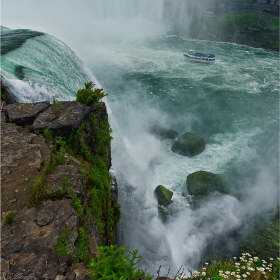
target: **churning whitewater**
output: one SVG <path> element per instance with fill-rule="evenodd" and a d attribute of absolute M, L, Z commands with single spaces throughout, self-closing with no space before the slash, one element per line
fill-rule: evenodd
<path fill-rule="evenodd" d="M 174 273 L 181 267 L 193 269 L 205 258 L 205 250 L 210 248 L 220 256 L 229 256 L 239 252 L 238 241 L 230 235 L 235 230 L 248 229 L 252 219 L 273 214 L 278 204 L 279 136 L 279 59 L 278 54 L 235 44 L 194 40 L 174 35 L 167 35 L 168 27 L 164 17 L 164 1 L 103 1 L 95 2 L 95 10 L 88 1 L 83 9 L 87 18 L 89 9 L 95 17 L 90 17 L 84 26 L 85 36 L 76 34 L 80 41 L 80 49 L 74 41 L 65 39 L 70 48 L 53 36 L 45 34 L 27 40 L 21 47 L 2 56 L 2 73 L 8 86 L 15 92 L 21 93 L 17 96 L 18 102 L 30 102 L 74 99 L 76 91 L 90 80 L 109 94 L 105 99 L 113 132 L 112 151 L 112 172 L 117 177 L 119 191 L 118 200 L 121 206 L 122 216 L 118 231 L 118 242 L 138 250 L 142 258 L 142 265 L 147 267 L 154 276 L 160 264 Z M 187 175 L 200 170 L 209 171 L 220 175 L 231 185 L 233 192 L 227 195 L 213 194 L 201 208 L 195 210 L 191 207 L 186 182 Z M 192 158 L 173 153 L 171 149 L 174 140 L 160 140 L 149 132 L 152 125 L 160 125 L 177 131 L 181 135 L 188 131 L 205 138 L 206 148 L 204 152 Z M 157 201 L 154 196 L 154 190 L 159 184 L 174 192 L 172 204 L 168 206 L 168 217 L 164 223 L 159 217 Z M 183 59 L 183 53 L 191 49 L 216 54 L 216 63 L 209 65 L 189 62 Z M 19 36 L 9 29 L 4 29 L 3 35 Z M 220 240 L 228 240 L 221 248 Z"/>

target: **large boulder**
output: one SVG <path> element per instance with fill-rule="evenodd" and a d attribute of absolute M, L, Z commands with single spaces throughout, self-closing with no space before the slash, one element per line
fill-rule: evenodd
<path fill-rule="evenodd" d="M 216 174 L 210 172 L 202 171 L 198 171 L 188 175 L 186 180 L 187 184 L 188 191 L 190 195 L 200 196 L 204 196 L 208 194 L 208 193 L 212 193 L 216 191 L 222 193 L 229 193 L 230 189 L 230 187 L 228 183 L 220 176 Z"/>
<path fill-rule="evenodd" d="M 77 130 L 81 124 L 88 116 L 91 111 L 91 107 L 78 102 L 72 101 L 58 101 L 39 115 L 38 116 L 31 127 L 32 132 L 33 131 L 37 130 L 41 131 L 45 129 L 50 129 L 54 135 L 64 135 L 70 133 L 72 129 Z"/>
<path fill-rule="evenodd" d="M 165 188 L 164 186 L 160 185 L 158 186 L 157 186 L 154 192 L 156 199 L 157 197 L 158 203 L 159 204 L 165 206 L 165 207 L 169 205 L 172 201 L 173 192 Z"/>
<path fill-rule="evenodd" d="M 205 143 L 204 139 L 189 132 L 187 132 L 179 137 L 175 142 L 172 147 L 172 151 L 179 154 L 187 156 L 194 156 L 199 154 L 204 151 L 205 147 Z"/>
<path fill-rule="evenodd" d="M 153 125 L 149 130 L 150 132 L 158 138 L 162 140 L 169 139 L 176 139 L 174 138 L 178 137 L 178 133 L 175 131 L 171 129 L 166 128 L 159 125 Z"/>
<path fill-rule="evenodd" d="M 38 115 L 49 107 L 50 107 L 50 104 L 47 100 L 46 102 L 28 103 L 24 103 L 10 104 L 4 107 L 3 108 L 4 111 L 7 117 L 7 122 L 14 123 L 17 125 L 30 124 L 32 124 L 35 119 Z"/>

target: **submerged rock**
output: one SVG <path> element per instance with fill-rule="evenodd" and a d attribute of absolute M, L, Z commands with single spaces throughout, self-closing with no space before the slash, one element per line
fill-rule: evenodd
<path fill-rule="evenodd" d="M 174 138 L 178 137 L 178 132 L 174 131 L 176 130 L 168 129 L 159 125 L 155 125 L 151 127 L 149 131 L 154 135 L 162 140 L 169 139 L 176 139 Z"/>
<path fill-rule="evenodd" d="M 217 191 L 221 193 L 229 193 L 230 189 L 230 187 L 228 183 L 220 176 L 216 174 L 210 172 L 202 171 L 198 171 L 188 175 L 186 180 L 187 184 L 188 191 L 190 195 L 200 196 L 204 196 L 210 193 Z"/>
<path fill-rule="evenodd" d="M 78 233 L 79 219 L 76 211 L 72 206 L 72 200 L 64 198 L 56 201 L 49 200 L 43 202 L 41 207 L 28 209 L 27 207 L 19 209 L 13 222 L 2 227 L 2 237 L 1 244 L 2 248 L 1 258 L 5 260 L 13 260 L 13 264 L 10 268 L 10 273 L 21 273 L 25 276 L 35 276 L 39 279 L 54 279 L 57 274 L 70 270 L 71 261 L 66 261 L 62 262 L 63 255 L 58 256 L 55 249 L 58 244 L 58 234 L 64 234 L 67 227 L 69 234 L 68 238 L 69 244 L 69 250 L 72 255 L 75 250 L 74 245 L 78 237 Z"/>
<path fill-rule="evenodd" d="M 194 156 L 199 154 L 204 151 L 205 147 L 205 143 L 204 139 L 189 132 L 187 132 L 179 137 L 175 142 L 172 147 L 172 151 L 179 154 L 187 156 Z"/>
<path fill-rule="evenodd" d="M 160 185 L 158 186 L 157 186 L 154 192 L 155 196 L 157 199 L 159 204 L 165 206 L 165 207 L 169 205 L 172 201 L 173 192 L 165 188 L 164 186 Z"/>

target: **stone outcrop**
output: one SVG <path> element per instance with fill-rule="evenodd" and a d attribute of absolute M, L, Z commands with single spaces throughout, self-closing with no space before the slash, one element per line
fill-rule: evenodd
<path fill-rule="evenodd" d="M 78 102 L 58 101 L 38 116 L 31 127 L 32 131 L 38 130 L 40 131 L 44 129 L 49 129 L 56 135 L 64 135 L 70 133 L 73 129 L 77 130 L 81 124 L 88 116 L 91 111 L 90 107 L 85 105 Z"/>
<path fill-rule="evenodd" d="M 172 151 L 179 154 L 186 156 L 195 156 L 199 154 L 204 151 L 205 147 L 205 143 L 204 139 L 189 132 L 187 132 L 179 137 L 174 143 L 172 147 Z"/>
<path fill-rule="evenodd" d="M 26 206 L 29 195 L 29 189 L 33 181 L 44 172 L 46 165 L 50 162 L 51 152 L 49 147 L 46 142 L 46 139 L 35 134 L 24 132 L 25 131 L 20 132 L 15 124 L 11 123 L 2 123 L 1 126 L 1 208 L 3 212 L 19 209 Z"/>
<path fill-rule="evenodd" d="M 1 252 L 1 268 L 3 279 L 8 275 L 29 276 L 33 279 L 90 279 L 89 271 L 82 262 L 74 264 L 73 256 L 78 252 L 77 243 L 79 239 L 79 230 L 82 226 L 86 233 L 88 247 L 84 249 L 94 258 L 98 255 L 97 246 L 101 245 L 100 233 L 95 223 L 95 214 L 91 212 L 86 214 L 85 210 L 89 205 L 91 197 L 91 190 L 86 188 L 89 179 L 82 175 L 80 169 L 86 170 L 88 166 L 76 150 L 79 158 L 72 154 L 62 153 L 57 147 L 54 151 L 54 145 L 60 145 L 55 142 L 55 135 L 69 135 L 69 133 L 77 131 L 83 123 L 87 127 L 74 144 L 75 149 L 79 149 L 80 145 L 89 146 L 93 143 L 92 135 L 98 133 L 99 124 L 106 119 L 107 114 L 105 105 L 101 102 L 95 107 L 90 107 L 77 102 L 56 102 L 55 107 L 48 102 L 39 102 L 32 104 L 10 104 L 2 108 L 5 117 L 1 121 L 1 190 L 2 227 Z M 86 151 L 92 155 L 103 156 L 109 170 L 111 162 L 110 155 L 110 147 L 106 147 L 109 152 L 99 154 L 98 146 Z M 66 254 L 59 254 L 57 250 L 59 236 L 65 236 L 66 229 L 69 234 L 67 241 Z M 40 135 L 31 132 L 34 131 L 42 133 L 46 130 L 50 131 L 53 138 L 47 139 Z M 53 153 L 64 162 L 54 164 Z M 12 221 L 8 221 L 7 217 L 11 212 L 15 213 Z M 74 206 L 74 195 L 79 205 Z M 108 204 L 112 205 L 116 202 L 109 200 Z M 88 121 L 94 119 L 94 126 Z"/>
<path fill-rule="evenodd" d="M 4 107 L 3 109 L 5 113 L 7 118 L 7 122 L 11 123 L 15 123 L 17 125 L 23 125 L 32 124 L 38 115 L 49 107 L 50 107 L 50 103 L 48 102 L 39 102 L 35 103 L 24 103 L 10 104 Z"/>
<path fill-rule="evenodd" d="M 159 205 L 168 206 L 172 201 L 173 192 L 164 187 L 165 186 L 160 185 L 158 186 L 157 186 L 154 192 L 156 199 L 157 197 L 158 203 Z"/>

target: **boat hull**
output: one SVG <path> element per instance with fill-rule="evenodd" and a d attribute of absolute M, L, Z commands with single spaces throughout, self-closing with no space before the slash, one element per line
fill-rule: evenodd
<path fill-rule="evenodd" d="M 196 62 L 211 63 L 215 62 L 215 56 L 212 54 L 205 54 L 192 52 L 188 52 L 190 53 L 184 54 L 184 56 L 187 60 Z"/>

